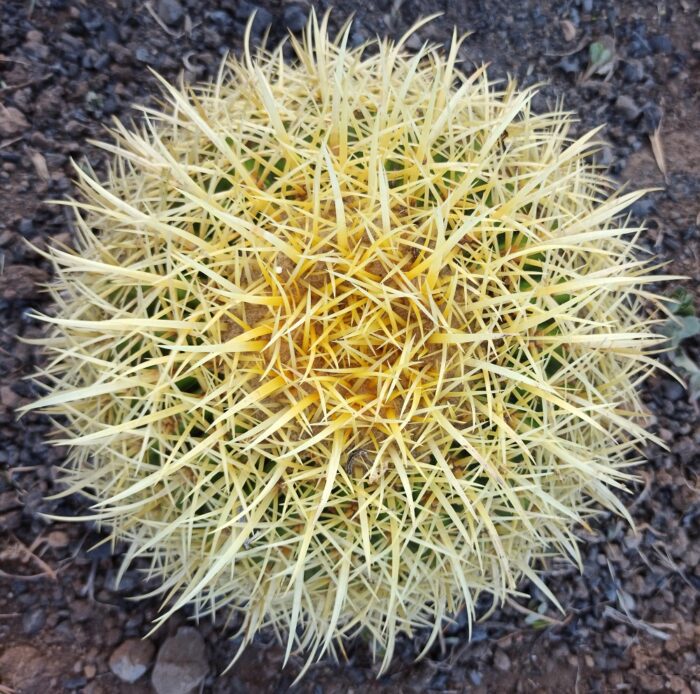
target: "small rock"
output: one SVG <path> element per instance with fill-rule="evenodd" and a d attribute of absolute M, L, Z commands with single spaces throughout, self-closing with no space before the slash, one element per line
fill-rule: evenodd
<path fill-rule="evenodd" d="M 566 42 L 570 42 L 576 39 L 576 27 L 571 21 L 567 20 L 562 20 L 559 22 L 563 37 Z"/>
<path fill-rule="evenodd" d="M 182 6 L 178 0 L 159 0 L 157 7 L 157 13 L 164 23 L 170 26 L 174 25 L 180 21 L 184 15 L 184 11 Z"/>
<path fill-rule="evenodd" d="M 470 641 L 476 643 L 486 640 L 488 638 L 488 634 L 486 630 L 481 626 L 473 626 L 471 633 L 471 637 Z"/>
<path fill-rule="evenodd" d="M 615 109 L 628 121 L 634 121 L 640 114 L 641 110 L 634 100 L 625 94 L 618 96 L 615 102 Z"/>
<path fill-rule="evenodd" d="M 673 432 L 668 429 L 662 427 L 658 430 L 658 434 L 661 439 L 666 443 L 671 443 L 674 438 Z"/>
<path fill-rule="evenodd" d="M 64 679 L 62 683 L 64 688 L 68 690 L 72 690 L 79 689 L 83 687 L 87 684 L 86 678 L 82 675 L 73 675 Z"/>
<path fill-rule="evenodd" d="M 80 21 L 84 28 L 89 32 L 94 32 L 100 29 L 104 23 L 102 15 L 95 9 L 89 8 L 80 11 Z"/>
<path fill-rule="evenodd" d="M 111 646 L 115 646 L 119 643 L 122 638 L 122 633 L 121 629 L 115 626 L 116 627 L 107 628 L 103 633 L 103 640 L 106 645 Z"/>
<path fill-rule="evenodd" d="M 683 385 L 677 381 L 673 380 L 669 380 L 663 382 L 663 390 L 665 398 L 673 402 L 675 402 L 683 398 L 685 393 L 685 389 Z"/>
<path fill-rule="evenodd" d="M 656 104 L 652 102 L 648 102 L 642 109 L 643 114 L 642 123 L 642 131 L 648 134 L 652 134 L 659 126 L 663 115 L 662 109 Z"/>
<path fill-rule="evenodd" d="M 18 231 L 23 237 L 27 238 L 33 235 L 34 231 L 34 225 L 32 219 L 26 217 L 21 219 L 18 226 Z"/>
<path fill-rule="evenodd" d="M 63 531 L 57 530 L 49 533 L 46 539 L 49 546 L 55 549 L 59 549 L 67 547 L 70 543 L 70 539 L 67 533 Z"/>
<path fill-rule="evenodd" d="M 580 72 L 580 65 L 578 59 L 574 56 L 565 56 L 557 63 L 557 67 L 566 74 L 575 74 Z"/>
<path fill-rule="evenodd" d="M 13 491 L 8 491 L 0 493 L 0 512 L 4 512 L 19 508 L 21 504 L 15 492 Z M 6 388 L 10 388 L 7 386 L 3 386 L 0 390 Z"/>
<path fill-rule="evenodd" d="M 204 640 L 197 629 L 190 627 L 181 627 L 175 636 L 168 638 L 160 648 L 151 678 L 153 686 L 158 694 L 188 694 L 200 685 L 206 676 L 209 668 L 206 656 Z"/>
<path fill-rule="evenodd" d="M 109 666 L 112 672 L 121 680 L 128 683 L 132 683 L 139 679 L 148 669 L 152 661 L 155 651 L 155 647 L 151 641 L 138 639 L 128 639 L 119 645 L 109 658 Z"/>
<path fill-rule="evenodd" d="M 233 19 L 230 13 L 224 10 L 214 10 L 206 13 L 206 18 L 212 22 L 221 32 L 229 32 L 233 26 Z"/>
<path fill-rule="evenodd" d="M 23 113 L 18 109 L 14 107 L 5 107 L 0 104 L 0 136 L 5 137 L 10 137 L 15 136 L 27 129 L 29 124 Z"/>
<path fill-rule="evenodd" d="M 291 4 L 284 7 L 283 20 L 286 27 L 291 31 L 295 33 L 302 31 L 307 23 L 307 14 L 303 7 L 297 4 Z"/>
<path fill-rule="evenodd" d="M 673 44 L 667 35 L 657 35 L 650 37 L 649 44 L 653 52 L 665 54 L 671 53 L 673 49 Z"/>
<path fill-rule="evenodd" d="M 33 266 L 17 265 L 9 265 L 4 268 L 4 272 L 0 276 L 0 298 L 8 300 L 26 299 L 35 296 L 39 290 L 39 284 L 48 281 L 48 276 L 45 270 Z"/>
<path fill-rule="evenodd" d="M 141 46 L 136 49 L 134 56 L 139 62 L 148 63 L 150 59 L 150 55 L 148 49 L 145 47 Z"/>
<path fill-rule="evenodd" d="M 46 614 L 42 607 L 34 607 L 24 614 L 22 621 L 22 627 L 24 634 L 31 636 L 37 634 L 44 626 L 46 622 Z"/>
<path fill-rule="evenodd" d="M 677 455 L 682 463 L 686 465 L 692 462 L 696 455 L 697 450 L 692 440 L 688 437 L 684 436 L 679 439 L 673 446 L 673 453 Z"/>
<path fill-rule="evenodd" d="M 629 59 L 623 64 L 622 73 L 624 79 L 629 82 L 641 82 L 644 78 L 645 74 L 644 67 L 641 61 L 634 59 Z"/>
<path fill-rule="evenodd" d="M 0 386 L 0 404 L 11 410 L 18 406 L 21 398 L 9 385 Z M 0 510 L 8 510 L 2 508 L 2 504 L 0 502 Z"/>
<path fill-rule="evenodd" d="M 25 37 L 27 43 L 32 44 L 37 44 L 39 45 L 43 43 L 43 35 L 39 30 L 32 30 L 28 31 Z"/>
<path fill-rule="evenodd" d="M 0 531 L 10 532 L 16 530 L 21 527 L 22 521 L 22 513 L 19 509 L 5 513 L 0 513 Z"/>
<path fill-rule="evenodd" d="M 498 649 L 495 654 L 494 659 L 494 664 L 497 669 L 503 671 L 507 671 L 510 669 L 511 663 L 510 659 L 506 653 L 502 650 Z"/>
<path fill-rule="evenodd" d="M 274 17 L 270 12 L 263 7 L 255 5 L 247 0 L 241 0 L 238 4 L 235 10 L 235 17 L 240 21 L 247 22 L 251 14 L 255 13 L 251 29 L 251 33 L 254 39 L 259 39 L 266 28 L 272 24 Z"/>
<path fill-rule="evenodd" d="M 644 219 L 655 211 L 655 202 L 650 196 L 646 196 L 634 202 L 630 209 L 631 214 L 637 218 Z"/>
<path fill-rule="evenodd" d="M 79 623 L 88 621 L 93 614 L 92 606 L 88 600 L 74 600 L 71 604 L 71 617 L 72 621 Z"/>
<path fill-rule="evenodd" d="M 595 155 L 595 160 L 598 165 L 606 168 L 611 166 L 615 159 L 614 154 L 612 148 L 608 145 L 603 145 L 600 149 Z"/>

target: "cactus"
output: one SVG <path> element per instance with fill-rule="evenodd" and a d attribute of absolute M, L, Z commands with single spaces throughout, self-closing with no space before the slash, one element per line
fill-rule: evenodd
<path fill-rule="evenodd" d="M 115 126 L 108 179 L 79 168 L 75 249 L 52 248 L 54 312 L 36 317 L 49 324 L 46 363 L 37 378 L 49 392 L 32 406 L 58 416 L 59 444 L 71 447 L 61 478 L 67 494 L 82 492 L 94 502 L 92 517 L 127 545 L 124 566 L 143 558 L 168 606 L 160 620 L 189 602 L 198 616 L 225 610 L 239 625 L 244 645 L 265 625 L 312 660 L 362 630 L 388 665 L 398 633 L 428 627 L 432 643 L 446 619 L 463 607 L 472 620 L 478 595 L 487 594 L 500 603 L 526 578 L 555 600 L 540 576 L 541 560 L 559 554 L 581 564 L 575 530 L 602 507 L 632 520 L 615 492 L 630 482 L 631 454 L 649 439 L 636 386 L 653 370 L 654 313 L 663 308 L 646 286 L 658 278 L 636 252 L 639 233 L 620 213 L 642 193 L 615 194 L 612 183 L 589 162 L 596 131 L 572 140 L 570 113 L 533 113 L 533 91 L 490 82 L 483 68 L 466 77 L 455 68 L 460 41 L 455 37 L 448 55 L 427 44 L 413 55 L 387 40 L 349 49 L 347 27 L 330 41 L 326 22 L 312 15 L 302 41 L 289 37 L 297 60 L 285 63 L 281 47 L 227 60 L 214 82 L 189 89 L 163 83 L 164 99 L 158 110 L 144 108 L 140 127 Z"/>

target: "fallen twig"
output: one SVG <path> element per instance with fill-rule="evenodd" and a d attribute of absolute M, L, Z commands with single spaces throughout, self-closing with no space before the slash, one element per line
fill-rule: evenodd
<path fill-rule="evenodd" d="M 621 623 L 635 627 L 636 629 L 644 631 L 651 636 L 665 641 L 671 639 L 670 635 L 653 625 L 647 623 L 630 615 L 626 615 L 612 606 L 605 606 L 603 613 L 603 617 L 609 617 Z M 675 628 L 675 625 L 669 624 L 659 624 L 665 628 Z"/>
<path fill-rule="evenodd" d="M 30 576 L 24 576 L 20 575 L 16 576 L 0 570 L 0 573 L 8 577 L 13 578 L 27 579 L 42 576 L 47 576 L 56 582 L 57 578 L 56 572 L 32 550 L 37 547 L 40 542 L 39 538 L 33 543 L 31 548 L 27 548 L 21 541 L 14 536 L 11 537 L 15 545 L 7 548 L 0 552 L 0 560 L 5 559 L 18 559 L 23 556 L 27 560 L 32 561 L 43 570 L 43 574 L 37 574 Z"/>
<path fill-rule="evenodd" d="M 0 93 L 4 93 L 36 84 L 41 83 L 50 79 L 53 76 L 49 74 L 38 78 L 34 78 L 17 84 L 9 85 L 0 88 Z"/>

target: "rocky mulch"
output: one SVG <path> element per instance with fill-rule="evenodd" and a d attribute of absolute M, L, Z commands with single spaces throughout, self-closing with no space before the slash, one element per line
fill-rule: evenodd
<path fill-rule="evenodd" d="M 263 634 L 224 675 L 235 647 L 209 619 L 196 626 L 180 613 L 144 641 L 159 606 L 154 600 L 132 601 L 144 589 L 134 569 L 116 586 L 121 549 L 97 544 L 102 536 L 88 525 L 53 521 L 44 513 L 71 517 L 86 509 L 81 498 L 47 499 L 63 452 L 45 444 L 51 423 L 36 414 L 16 420 L 15 410 L 34 396 L 24 377 L 33 371 L 39 358 L 33 346 L 20 340 L 40 333 L 28 310 L 46 303 L 40 288 L 50 274 L 38 251 L 49 241 L 70 243 L 71 226 L 63 209 L 43 202 L 72 193 L 70 160 L 87 157 L 100 171 L 104 157 L 87 140 L 103 137 L 112 117 L 131 118 L 130 103 L 148 103 L 159 91 L 148 66 L 172 80 L 194 81 L 213 75 L 223 54 L 240 50 L 245 23 L 254 10 L 253 38 L 257 41 L 271 24 L 271 41 L 303 28 L 309 4 L 276 0 L 4 0 L 0 4 L 0 368 L 0 664 L 0 691 L 113 693 L 285 692 L 302 666 L 297 656 L 282 670 L 283 653 L 271 634 Z M 637 527 L 635 532 L 618 519 L 603 515 L 583 540 L 583 571 L 557 562 L 548 567 L 548 583 L 564 608 L 562 615 L 533 586 L 522 585 L 532 596 L 503 606 L 474 628 L 470 642 L 462 615 L 446 626 L 439 642 L 420 663 L 413 663 L 424 637 L 401 640 L 391 672 L 380 678 L 363 643 L 347 644 L 344 662 L 323 661 L 312 667 L 297 689 L 304 692 L 599 692 L 608 691 L 700 693 L 698 594 L 700 579 L 698 472 L 700 429 L 698 406 L 680 384 L 661 372 L 645 388 L 645 400 L 654 417 L 653 427 L 666 445 L 643 451 L 650 462 L 639 469 L 643 480 L 628 499 Z M 522 2 L 499 0 L 447 3 L 435 0 L 359 0 L 339 3 L 330 24 L 337 28 L 351 11 L 356 14 L 350 42 L 358 44 L 376 33 L 397 36 L 422 14 L 445 12 L 408 41 L 415 48 L 424 40 L 449 43 L 453 26 L 472 33 L 459 53 L 465 71 L 488 61 L 492 78 L 515 76 L 522 85 L 542 84 L 535 104 L 539 110 L 555 106 L 559 99 L 580 116 L 579 132 L 605 122 L 598 160 L 621 182 L 658 188 L 635 205 L 631 213 L 648 221 L 642 243 L 669 264 L 667 271 L 691 276 L 662 290 L 682 287 L 697 298 L 700 273 L 700 144 L 700 20 L 697 0 Z M 688 339 L 683 346 L 690 359 L 700 363 L 700 344 Z"/>

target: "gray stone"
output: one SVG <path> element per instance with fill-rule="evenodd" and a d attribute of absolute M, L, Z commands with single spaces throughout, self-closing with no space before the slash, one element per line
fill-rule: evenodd
<path fill-rule="evenodd" d="M 632 98 L 626 95 L 619 95 L 615 103 L 615 109 L 628 121 L 634 121 L 639 116 L 641 109 Z"/>
<path fill-rule="evenodd" d="M 157 694 L 189 694 L 199 686 L 206 676 L 209 670 L 204 641 L 198 630 L 191 627 L 181 627 L 175 636 L 168 638 L 160 648 L 151 678 L 152 683 Z"/>
<path fill-rule="evenodd" d="M 184 11 L 182 6 L 178 0 L 159 0 L 157 7 L 158 14 L 165 24 L 170 26 L 174 25 L 180 21 L 184 15 Z"/>
<path fill-rule="evenodd" d="M 511 662 L 509 656 L 505 652 L 500 649 L 498 649 L 495 654 L 494 659 L 494 664 L 497 669 L 504 672 L 510 670 Z"/>
<path fill-rule="evenodd" d="M 634 59 L 628 59 L 623 66 L 623 76 L 625 80 L 632 82 L 641 82 L 645 76 L 644 68 L 640 60 Z"/>
<path fill-rule="evenodd" d="M 39 632 L 44 626 L 46 622 L 46 614 L 43 608 L 39 607 L 34 607 L 24 614 L 22 621 L 22 626 L 24 634 L 31 636 Z"/>
<path fill-rule="evenodd" d="M 156 649 L 150 640 L 129 639 L 119 645 L 110 657 L 109 664 L 111 671 L 122 681 L 132 683 L 139 679 L 148 669 L 152 661 Z"/>
<path fill-rule="evenodd" d="M 235 17 L 240 22 L 246 22 L 254 12 L 254 17 L 251 29 L 251 34 L 254 39 L 259 39 L 267 27 L 271 25 L 274 19 L 273 15 L 263 7 L 254 4 L 246 0 L 240 0 L 235 10 Z"/>
<path fill-rule="evenodd" d="M 680 400 L 685 397 L 685 389 L 683 385 L 677 381 L 673 380 L 666 380 L 663 384 L 663 391 L 665 398 L 673 402 Z"/>
<path fill-rule="evenodd" d="M 303 30 L 307 23 L 307 12 L 304 8 L 297 4 L 291 4 L 284 7 L 283 20 L 286 27 L 292 32 L 297 33 Z"/>
<path fill-rule="evenodd" d="M 5 137 L 10 137 L 18 135 L 29 127 L 29 123 L 23 113 L 18 109 L 14 107 L 6 107 L 0 104 L 0 136 Z"/>

